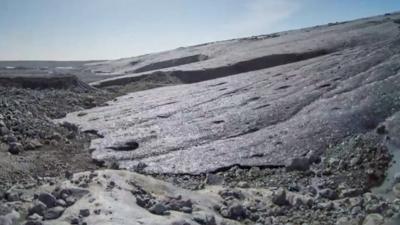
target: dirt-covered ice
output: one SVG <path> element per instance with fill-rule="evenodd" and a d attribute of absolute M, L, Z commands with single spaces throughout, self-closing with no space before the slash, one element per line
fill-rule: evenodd
<path fill-rule="evenodd" d="M 109 164 L 118 164 L 120 168 L 138 168 L 147 172 L 164 173 L 191 173 L 195 174 L 228 168 L 234 165 L 249 166 L 282 166 L 292 158 L 306 155 L 309 151 L 320 152 L 352 136 L 373 130 L 400 111 L 400 30 L 396 20 L 398 13 L 351 22 L 334 24 L 267 36 L 213 43 L 205 45 L 185 48 L 162 53 L 98 64 L 97 69 L 108 69 L 114 73 L 127 73 L 127 75 L 98 82 L 97 86 L 119 85 L 137 81 L 137 77 L 163 75 L 172 76 L 187 84 L 160 88 L 128 94 L 113 101 L 107 106 L 70 114 L 62 120 L 78 124 L 81 128 L 98 134 L 99 138 L 92 140 L 92 156 L 95 160 Z M 189 53 L 208 57 L 183 58 L 183 62 L 171 61 L 171 57 L 188 57 Z M 157 70 L 146 75 L 143 67 Z M 393 123 L 389 128 L 394 131 L 399 127 Z M 201 80 L 209 81 L 195 83 Z"/>

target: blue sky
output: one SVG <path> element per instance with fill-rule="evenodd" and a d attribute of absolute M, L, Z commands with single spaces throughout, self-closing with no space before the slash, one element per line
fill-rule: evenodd
<path fill-rule="evenodd" d="M 127 57 L 185 46 L 207 42 L 268 33 L 376 15 L 400 10 L 400 0 L 395 0 L 0 0 L 0 60 L 74 60 L 97 59 L 112 59 Z"/>

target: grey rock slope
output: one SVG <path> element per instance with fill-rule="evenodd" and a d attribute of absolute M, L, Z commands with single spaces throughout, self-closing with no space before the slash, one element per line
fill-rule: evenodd
<path fill-rule="evenodd" d="M 387 121 L 389 132 L 399 130 L 400 90 L 400 42 L 399 13 L 383 16 L 258 37 L 214 43 L 132 58 L 93 64 L 89 66 L 105 74 L 121 75 L 116 78 L 107 79 L 92 84 L 99 87 L 139 82 L 142 77 L 174 77 L 186 84 L 133 93 L 120 97 L 106 106 L 70 114 L 63 120 L 78 124 L 82 129 L 98 133 L 99 137 L 91 142 L 92 156 L 95 160 L 118 164 L 122 168 L 140 168 L 147 172 L 164 173 L 201 173 L 224 169 L 233 165 L 250 166 L 282 166 L 291 158 L 305 155 L 310 151 L 323 152 L 328 146 L 337 144 L 349 137 L 374 130 L 378 125 Z M 399 137 L 393 134 L 394 140 Z"/>

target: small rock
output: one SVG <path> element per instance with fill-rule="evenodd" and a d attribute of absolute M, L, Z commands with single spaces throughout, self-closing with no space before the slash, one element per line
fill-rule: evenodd
<path fill-rule="evenodd" d="M 59 206 L 53 208 L 51 208 L 45 211 L 44 215 L 44 219 L 49 220 L 51 220 L 59 218 L 63 213 L 65 209 L 63 207 Z"/>
<path fill-rule="evenodd" d="M 272 201 L 274 204 L 279 206 L 288 205 L 288 202 L 286 198 L 286 191 L 282 188 L 279 189 L 272 194 Z"/>
<path fill-rule="evenodd" d="M 187 199 L 183 200 L 181 196 L 177 196 L 179 197 L 170 197 L 165 200 L 162 201 L 162 202 L 169 210 L 180 211 L 187 213 L 191 213 L 193 204 L 191 200 L 189 199 Z"/>
<path fill-rule="evenodd" d="M 16 142 L 17 142 L 17 138 L 16 137 L 12 135 L 7 135 L 5 139 L 8 144 L 10 144 Z"/>
<path fill-rule="evenodd" d="M 320 163 L 321 162 L 321 158 L 319 153 L 315 151 L 311 150 L 313 151 L 308 152 L 306 156 L 307 157 L 310 164 L 316 163 Z"/>
<path fill-rule="evenodd" d="M 377 134 L 378 134 L 382 135 L 387 133 L 385 125 L 382 125 L 378 126 L 376 130 Z"/>
<path fill-rule="evenodd" d="M 359 206 L 355 206 L 357 207 L 353 207 L 351 211 L 351 214 L 354 215 L 358 215 L 362 212 L 362 208 Z"/>
<path fill-rule="evenodd" d="M 2 136 L 6 135 L 10 133 L 9 129 L 6 127 L 0 127 L 0 136 Z"/>
<path fill-rule="evenodd" d="M 361 219 L 361 222 L 359 218 L 354 218 L 343 216 L 345 217 L 341 217 L 336 221 L 335 225 L 360 225 L 362 221 Z"/>
<path fill-rule="evenodd" d="M 44 213 L 47 208 L 47 206 L 43 203 L 39 201 L 36 201 L 32 207 L 28 210 L 28 214 L 31 215 L 36 214 L 42 216 L 44 215 Z"/>
<path fill-rule="evenodd" d="M 27 144 L 26 143 L 25 150 L 34 150 L 39 148 L 43 146 L 42 145 L 39 140 L 35 139 L 32 139 L 34 140 L 30 140 Z"/>
<path fill-rule="evenodd" d="M 71 206 L 71 205 L 75 204 L 76 200 L 77 202 L 76 198 L 73 197 L 73 196 L 69 196 L 65 198 L 65 203 L 66 201 L 67 206 Z"/>
<path fill-rule="evenodd" d="M 291 194 L 286 197 L 287 199 L 287 200 L 291 206 L 304 206 L 311 207 L 314 202 L 313 198 L 310 197 L 305 195 L 297 194 Z"/>
<path fill-rule="evenodd" d="M 376 200 L 378 197 L 375 195 L 369 192 L 366 193 L 365 192 L 363 196 L 365 201 L 366 202 L 370 202 Z"/>
<path fill-rule="evenodd" d="M 193 209 L 190 207 L 183 207 L 179 209 L 181 210 L 179 211 L 190 214 L 191 212 L 192 214 Z"/>
<path fill-rule="evenodd" d="M 147 166 L 147 164 L 143 162 L 140 162 L 133 168 L 135 172 L 140 172 L 144 170 Z"/>
<path fill-rule="evenodd" d="M 32 221 L 39 222 L 43 220 L 43 217 L 35 213 L 35 214 L 28 216 L 27 219 L 28 221 Z"/>
<path fill-rule="evenodd" d="M 397 198 L 400 198 L 400 183 L 396 183 L 398 184 L 395 184 L 392 190 L 394 194 Z"/>
<path fill-rule="evenodd" d="M 288 191 L 293 192 L 299 192 L 301 188 L 302 187 L 300 187 L 296 184 L 289 184 L 287 188 Z"/>
<path fill-rule="evenodd" d="M 320 192 L 319 193 L 322 198 L 325 198 L 331 200 L 335 200 L 339 197 L 338 196 L 337 192 L 329 188 L 325 188 L 327 189 L 320 190 Z"/>
<path fill-rule="evenodd" d="M 328 163 L 329 167 L 332 168 L 337 168 L 339 166 L 340 162 L 340 160 L 336 158 L 329 158 Z"/>
<path fill-rule="evenodd" d="M 67 207 L 67 203 L 62 199 L 57 199 L 56 204 L 58 206 Z"/>
<path fill-rule="evenodd" d="M 21 144 L 16 142 L 12 142 L 13 143 L 10 143 L 8 152 L 14 155 L 17 155 L 23 151 L 23 148 Z"/>
<path fill-rule="evenodd" d="M 20 218 L 20 214 L 14 210 L 7 210 L 7 213 L 2 213 L 3 215 L 0 214 L 0 225 L 12 225 L 17 224 L 17 222 Z M 1 204 L 0 206 L 1 208 Z"/>
<path fill-rule="evenodd" d="M 70 171 L 68 169 L 65 173 L 65 178 L 69 180 L 71 180 L 73 177 L 73 173 Z"/>
<path fill-rule="evenodd" d="M 56 140 L 52 140 L 48 143 L 52 146 L 58 146 L 59 142 Z"/>
<path fill-rule="evenodd" d="M 43 217 L 35 213 L 36 214 L 33 214 L 27 217 L 28 220 L 33 221 L 40 221 L 44 218 Z"/>
<path fill-rule="evenodd" d="M 222 185 L 224 182 L 224 177 L 216 174 L 210 174 L 210 173 L 206 175 L 205 183 L 208 185 Z"/>
<path fill-rule="evenodd" d="M 200 224 L 201 225 L 216 225 L 216 220 L 214 216 L 213 215 L 209 215 L 203 212 L 195 212 L 197 213 L 193 215 L 193 220 Z"/>
<path fill-rule="evenodd" d="M 50 137 L 49 139 L 57 141 L 60 141 L 64 138 L 61 136 L 62 135 L 56 132 L 54 132 Z"/>
<path fill-rule="evenodd" d="M 353 157 L 350 161 L 350 166 L 353 167 L 357 165 L 361 162 L 361 160 L 360 156 L 357 156 Z"/>
<path fill-rule="evenodd" d="M 88 209 L 81 209 L 79 213 L 79 215 L 83 217 L 87 217 L 90 216 L 90 210 Z"/>
<path fill-rule="evenodd" d="M 305 171 L 309 170 L 310 164 L 310 162 L 308 158 L 304 157 L 298 157 L 296 158 L 292 158 L 286 166 L 286 170 L 289 171 Z"/>
<path fill-rule="evenodd" d="M 9 202 L 13 202 L 20 201 L 20 193 L 18 192 L 13 191 L 9 191 L 5 193 L 5 199 Z"/>
<path fill-rule="evenodd" d="M 243 181 L 240 181 L 237 185 L 238 187 L 243 188 L 249 188 L 250 186 L 247 182 Z"/>
<path fill-rule="evenodd" d="M 363 206 L 364 202 L 364 199 L 360 196 L 355 197 L 347 198 L 346 200 L 349 204 L 351 207 L 362 206 Z"/>
<path fill-rule="evenodd" d="M 359 189 L 353 188 L 355 189 L 346 189 L 341 191 L 340 196 L 342 198 L 346 198 L 355 197 L 363 194 L 363 191 Z"/>
<path fill-rule="evenodd" d="M 165 215 L 165 214 L 167 210 L 167 209 L 164 205 L 160 203 L 156 203 L 156 204 L 149 208 L 149 211 L 154 214 L 159 215 Z"/>
<path fill-rule="evenodd" d="M 244 199 L 245 196 L 244 195 L 240 190 L 230 189 L 224 189 L 218 192 L 218 193 L 221 197 L 225 199 L 228 198 L 232 197 L 236 199 Z"/>
<path fill-rule="evenodd" d="M 322 203 L 318 203 L 317 207 L 318 209 L 322 209 L 328 211 L 332 210 L 332 208 L 333 210 L 335 206 L 333 202 L 320 202 Z"/>
<path fill-rule="evenodd" d="M 248 214 L 246 209 L 245 209 L 243 205 L 236 203 L 228 207 L 228 213 L 227 218 L 238 220 L 242 220 L 247 218 Z"/>
<path fill-rule="evenodd" d="M 76 115 L 79 117 L 81 117 L 87 115 L 87 113 L 85 112 L 81 112 Z"/>
<path fill-rule="evenodd" d="M 177 220 L 179 221 L 175 221 L 170 224 L 172 225 L 191 225 L 191 224 L 184 220 Z"/>
<path fill-rule="evenodd" d="M 99 209 L 95 209 L 94 212 L 96 215 L 100 215 L 101 214 L 101 210 Z"/>
<path fill-rule="evenodd" d="M 72 218 L 70 223 L 73 225 L 77 225 L 80 224 L 80 219 L 76 217 Z"/>
<path fill-rule="evenodd" d="M 76 133 L 72 132 L 68 133 L 66 136 L 69 140 L 73 140 L 72 139 L 76 138 Z"/>
<path fill-rule="evenodd" d="M 365 206 L 365 210 L 367 213 L 374 214 L 381 214 L 385 212 L 385 211 L 389 209 L 389 205 L 385 202 L 380 202 L 378 203 L 372 203 L 368 204 Z"/>
<path fill-rule="evenodd" d="M 9 144 L 3 143 L 0 142 L 0 151 L 4 152 L 8 152 L 8 149 L 11 148 L 7 145 Z"/>
<path fill-rule="evenodd" d="M 40 221 L 35 221 L 29 220 L 31 221 L 27 221 L 27 222 L 23 224 L 26 225 L 42 225 L 44 224 Z"/>
<path fill-rule="evenodd" d="M 0 201 L 4 199 L 5 199 L 6 195 L 6 191 L 5 191 L 0 188 Z M 1 206 L 0 208 L 1 210 Z"/>
<path fill-rule="evenodd" d="M 400 173 L 396 173 L 393 178 L 394 179 L 394 183 L 400 183 Z"/>
<path fill-rule="evenodd" d="M 363 222 L 363 225 L 382 225 L 384 224 L 384 220 L 383 216 L 382 216 L 379 214 L 371 214 L 367 215 Z"/>
<path fill-rule="evenodd" d="M 78 126 L 72 123 L 66 122 L 64 122 L 60 125 L 63 127 L 69 130 L 69 131 L 78 132 L 79 129 Z"/>
<path fill-rule="evenodd" d="M 348 224 L 351 219 L 348 217 L 341 217 L 336 221 L 335 225 L 343 225 Z"/>
<path fill-rule="evenodd" d="M 252 177 L 256 177 L 260 175 L 261 171 L 259 167 L 253 167 L 248 171 L 248 175 Z"/>

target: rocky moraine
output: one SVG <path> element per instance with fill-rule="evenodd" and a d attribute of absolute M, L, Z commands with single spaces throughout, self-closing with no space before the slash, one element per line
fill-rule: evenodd
<path fill-rule="evenodd" d="M 400 223 L 400 155 L 400 13 L 393 13 L 375 17 L 272 34 L 210 43 L 119 60 L 73 63 L 69 75 L 53 71 L 41 72 L 40 67 L 21 70 L 0 69 L 0 225 L 108 225 L 309 225 L 395 225 Z"/>

